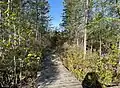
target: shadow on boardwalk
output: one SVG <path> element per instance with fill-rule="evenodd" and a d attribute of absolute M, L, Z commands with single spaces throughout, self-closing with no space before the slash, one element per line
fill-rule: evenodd
<path fill-rule="evenodd" d="M 37 88 L 44 88 L 49 85 L 50 85 L 56 80 L 59 73 L 59 71 L 57 69 L 57 64 L 54 62 L 55 58 L 56 57 L 53 57 L 51 52 L 48 51 L 44 56 L 42 65 L 42 69 L 38 74 L 37 84 Z"/>

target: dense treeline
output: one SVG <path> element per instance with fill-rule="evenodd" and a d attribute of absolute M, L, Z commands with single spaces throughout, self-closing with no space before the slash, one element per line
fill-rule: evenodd
<path fill-rule="evenodd" d="M 29 86 L 32 86 L 35 82 L 36 75 L 38 70 L 40 70 L 40 64 L 42 56 L 42 52 L 46 46 L 47 46 L 50 44 L 49 39 L 50 38 L 49 33 L 50 35 L 49 28 L 49 20 L 50 22 L 49 13 L 49 5 L 47 0 L 1 0 L 0 3 L 0 87 L 6 87 L 10 88 L 13 85 L 19 84 L 19 86 L 27 84 L 29 81 Z"/>
<path fill-rule="evenodd" d="M 120 56 L 119 58 L 120 50 L 120 4 L 120 0 L 64 0 L 64 2 L 63 23 L 62 24 L 66 31 L 68 31 L 68 41 L 64 44 L 68 44 L 64 51 L 63 53 L 62 51 L 62 59 L 65 66 L 76 75 L 78 79 L 82 80 L 87 72 L 96 72 L 99 74 L 101 83 L 108 85 L 112 83 L 114 83 L 118 84 L 120 81 Z"/>

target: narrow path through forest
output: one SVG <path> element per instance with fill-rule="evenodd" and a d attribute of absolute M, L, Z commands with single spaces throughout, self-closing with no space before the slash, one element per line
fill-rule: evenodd
<path fill-rule="evenodd" d="M 81 83 L 67 70 L 62 64 L 62 63 L 58 57 L 54 54 L 48 54 L 50 55 L 46 55 L 46 58 L 45 56 L 43 63 L 44 61 L 43 65 L 42 70 L 40 73 L 38 73 L 39 76 L 37 82 L 37 88 L 82 88 Z"/>
<path fill-rule="evenodd" d="M 45 55 L 44 60 L 43 58 L 42 69 L 39 73 L 38 71 L 37 85 L 37 88 L 83 88 L 80 81 L 77 80 L 73 74 L 64 67 L 59 57 L 54 53 L 47 52 Z M 120 87 L 116 86 L 112 87 L 114 86 L 110 87 L 107 88 L 111 88 L 120 88 Z"/>

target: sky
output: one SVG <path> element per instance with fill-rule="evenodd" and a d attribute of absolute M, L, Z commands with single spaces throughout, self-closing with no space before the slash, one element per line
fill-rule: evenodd
<path fill-rule="evenodd" d="M 50 5 L 50 15 L 52 18 L 52 23 L 54 27 L 55 25 L 57 28 L 62 20 L 62 16 L 63 6 L 63 0 L 48 0 Z"/>

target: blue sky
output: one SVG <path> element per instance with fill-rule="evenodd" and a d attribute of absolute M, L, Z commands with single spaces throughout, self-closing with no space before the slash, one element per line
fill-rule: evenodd
<path fill-rule="evenodd" d="M 61 23 L 62 18 L 63 4 L 63 0 L 48 0 L 50 5 L 50 15 L 51 15 L 53 19 L 52 22 L 53 26 L 59 26 L 60 21 Z"/>

